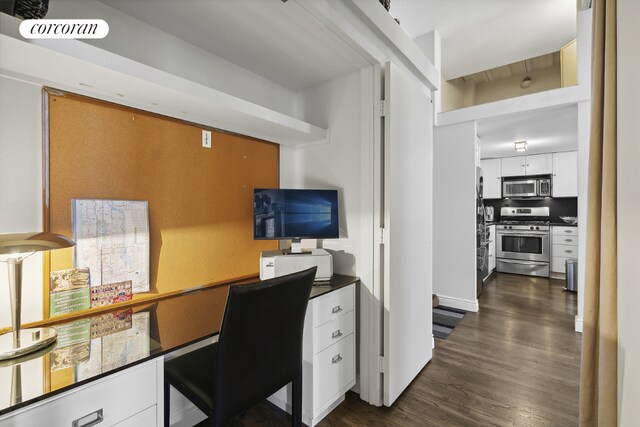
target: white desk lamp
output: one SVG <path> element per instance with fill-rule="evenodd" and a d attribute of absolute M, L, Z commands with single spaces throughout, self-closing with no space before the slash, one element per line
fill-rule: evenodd
<path fill-rule="evenodd" d="M 32 352 L 47 346 L 56 340 L 57 334 L 54 328 L 43 328 L 21 329 L 22 261 L 36 252 L 71 247 L 75 245 L 74 241 L 58 234 L 42 232 L 28 233 L 0 234 L 0 261 L 7 263 L 8 267 L 11 310 L 12 332 L 0 335 L 0 360 L 8 359 Z"/>

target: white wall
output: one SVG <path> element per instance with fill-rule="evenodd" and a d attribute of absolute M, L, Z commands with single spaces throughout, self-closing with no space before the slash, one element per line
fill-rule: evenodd
<path fill-rule="evenodd" d="M 635 83 L 637 71 L 640 67 L 640 57 L 637 52 L 637 41 L 640 37 L 640 3 L 636 0 L 618 0 L 617 20 L 618 28 L 617 51 L 618 65 L 618 105 L 617 109 L 618 127 L 618 345 L 618 386 L 619 426 L 637 426 L 640 419 L 640 336 L 638 330 L 638 305 L 640 301 L 640 293 L 638 265 L 640 257 L 638 238 L 640 234 L 640 192 L 637 187 L 640 182 L 640 169 L 638 165 L 640 158 L 640 144 L 637 139 L 640 134 L 640 122 L 637 115 L 640 110 L 640 87 Z"/>
<path fill-rule="evenodd" d="M 39 231 L 43 230 L 42 203 L 42 126 L 41 111 L 42 87 L 0 76 L 0 233 Z M 43 263 L 41 254 L 35 254 L 23 262 L 23 300 L 22 323 L 42 319 L 42 285 Z M 0 328 L 11 325 L 9 303 L 8 276 L 6 264 L 0 262 Z"/>
<path fill-rule="evenodd" d="M 591 101 L 578 102 L 578 117 L 577 122 L 578 144 L 578 225 L 578 290 L 577 313 L 575 317 L 575 330 L 579 332 L 583 331 L 585 277 L 586 265 L 587 223 L 588 185 L 588 167 L 589 161 Z"/>
<path fill-rule="evenodd" d="M 578 301 L 577 314 L 575 320 L 575 330 L 582 333 L 584 313 L 584 292 L 585 286 L 587 230 L 588 177 L 591 116 L 590 92 L 588 99 L 578 103 L 578 216 L 579 220 L 578 227 L 579 238 L 578 247 Z M 577 74 L 578 84 L 586 88 L 591 88 L 591 61 L 592 9 L 578 11 L 577 32 L 578 65 Z"/>
<path fill-rule="evenodd" d="M 433 292 L 439 296 L 441 304 L 457 307 L 467 310 L 477 311 L 476 284 L 476 217 L 475 213 L 476 201 L 476 121 L 434 128 L 434 182 L 433 245 L 434 249 L 433 264 L 434 273 Z"/>
<path fill-rule="evenodd" d="M 330 143 L 297 148 L 281 147 L 280 182 L 282 188 L 335 188 L 339 189 L 340 239 L 327 239 L 318 243 L 324 248 L 334 251 L 334 271 L 340 274 L 357 275 L 356 261 L 359 251 L 359 239 L 362 222 L 369 210 L 361 206 L 361 160 L 360 83 L 360 72 L 314 87 L 303 92 L 303 120 L 311 117 L 323 127 L 330 127 Z"/>

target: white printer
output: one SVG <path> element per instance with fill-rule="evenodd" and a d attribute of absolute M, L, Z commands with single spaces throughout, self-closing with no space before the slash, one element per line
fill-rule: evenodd
<path fill-rule="evenodd" d="M 310 252 L 300 253 L 292 253 L 284 254 L 281 250 L 271 251 L 264 251 L 261 253 L 260 266 L 260 279 L 264 280 L 304 270 L 317 265 L 317 270 L 315 280 L 320 281 L 329 280 L 333 274 L 333 263 L 331 254 L 323 249 L 311 249 Z"/>

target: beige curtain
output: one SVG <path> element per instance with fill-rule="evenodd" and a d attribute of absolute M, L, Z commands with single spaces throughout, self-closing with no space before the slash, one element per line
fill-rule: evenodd
<path fill-rule="evenodd" d="M 587 251 L 586 264 L 584 325 L 581 372 L 580 399 L 580 426 L 617 426 L 617 238 L 616 209 L 617 203 L 616 132 L 616 0 L 593 0 L 592 99 L 588 196 Z"/>

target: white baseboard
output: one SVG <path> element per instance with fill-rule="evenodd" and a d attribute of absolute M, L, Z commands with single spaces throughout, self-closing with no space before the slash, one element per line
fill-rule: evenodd
<path fill-rule="evenodd" d="M 575 331 L 578 332 L 582 333 L 583 331 L 583 319 L 579 318 L 576 314 L 575 319 Z"/>
<path fill-rule="evenodd" d="M 439 304 L 443 306 L 454 308 L 467 311 L 476 312 L 479 310 L 479 304 L 477 299 L 472 300 L 468 300 L 457 298 L 440 295 L 437 295 L 439 300 Z"/>
<path fill-rule="evenodd" d="M 433 333 L 432 336 L 432 350 L 435 349 L 435 339 Z"/>

